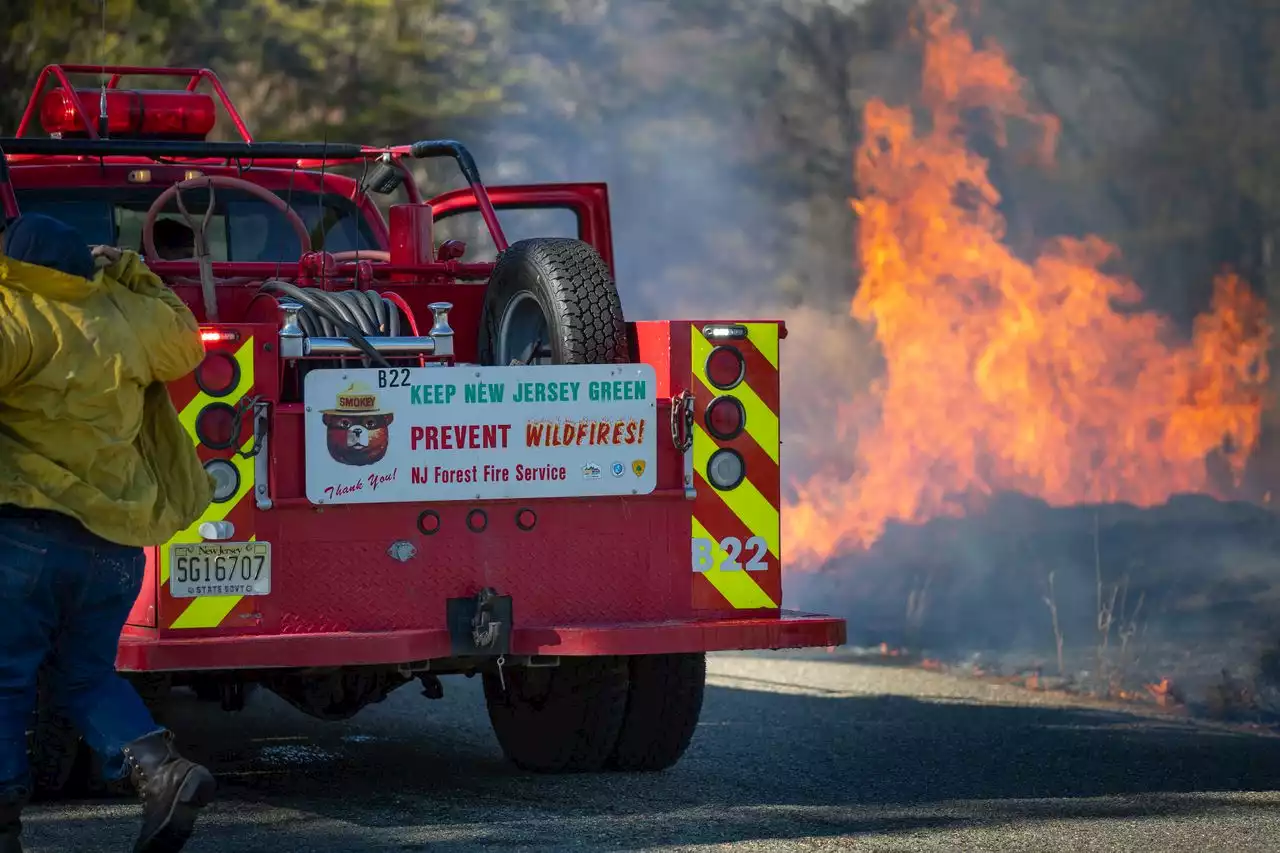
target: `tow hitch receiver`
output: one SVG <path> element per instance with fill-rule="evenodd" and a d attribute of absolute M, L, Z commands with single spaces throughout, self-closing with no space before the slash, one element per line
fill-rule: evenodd
<path fill-rule="evenodd" d="M 456 656 L 504 656 L 510 653 L 510 637 L 513 615 L 512 596 L 499 595 L 493 588 L 485 587 L 474 597 L 447 599 L 447 620 L 451 637 L 452 653 Z"/>

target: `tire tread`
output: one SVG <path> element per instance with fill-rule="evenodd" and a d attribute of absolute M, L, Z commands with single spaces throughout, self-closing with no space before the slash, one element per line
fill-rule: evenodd
<path fill-rule="evenodd" d="M 491 339 L 497 330 L 491 327 L 499 313 L 497 303 L 507 297 L 513 284 L 522 289 L 542 290 L 541 296 L 554 303 L 548 307 L 555 316 L 548 320 L 560 329 L 559 342 L 564 363 L 583 364 L 623 363 L 629 360 L 629 343 L 619 295 L 608 266 L 592 246 L 574 238 L 534 238 L 513 243 L 499 258 L 492 276 L 481 333 L 482 359 L 492 364 L 497 348 Z M 528 273 L 543 284 L 541 288 L 527 286 Z"/>
<path fill-rule="evenodd" d="M 623 723 L 628 693 L 628 673 L 625 658 L 566 658 L 548 674 L 551 683 L 542 701 L 536 702 L 524 694 L 526 673 L 519 669 L 507 671 L 505 691 L 496 673 L 484 673 L 484 691 L 493 729 L 504 754 L 523 770 L 544 773 L 568 773 L 593 772 L 601 769 L 612 752 Z"/>
<path fill-rule="evenodd" d="M 624 771 L 657 771 L 667 769 L 678 762 L 690 744 L 700 716 L 705 692 L 706 664 L 705 653 L 639 655 L 630 662 L 630 684 L 626 714 L 622 731 L 608 762 L 609 768 Z"/>

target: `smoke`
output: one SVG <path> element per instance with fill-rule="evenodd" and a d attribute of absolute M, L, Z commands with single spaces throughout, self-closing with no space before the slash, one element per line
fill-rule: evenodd
<path fill-rule="evenodd" d="M 852 262 L 851 154 L 863 92 L 849 89 L 851 77 L 878 76 L 879 53 L 868 48 L 886 36 L 869 28 L 869 6 L 902 4 L 819 0 L 713 0 L 697 4 L 651 1 L 566 0 L 556 13 L 517 12 L 508 62 L 521 82 L 511 88 L 506 106 L 481 129 L 476 149 L 492 180 L 596 180 L 609 182 L 619 289 L 629 319 L 741 315 L 788 317 L 799 304 L 844 313 L 855 284 Z"/>
<path fill-rule="evenodd" d="M 803 480 L 830 461 L 833 446 L 854 443 L 856 435 L 835 433 L 839 409 L 867 390 L 879 364 L 867 330 L 848 317 L 855 287 L 852 151 L 859 133 L 861 104 L 874 93 L 910 91 L 914 46 L 897 44 L 907 24 L 904 3 L 863 0 L 716 0 L 694 5 L 655 0 L 563 3 L 559 14 L 523 13 L 513 25 L 520 33 L 505 59 L 523 82 L 513 88 L 507 106 L 477 131 L 475 150 L 489 182 L 569 180 L 608 182 L 618 283 L 628 319 L 713 318 L 777 318 L 788 324 L 782 355 L 784 482 Z M 504 212 L 508 237 L 530 236 L 553 222 Z M 483 241 L 483 229 L 475 221 L 471 237 Z"/>
<path fill-rule="evenodd" d="M 851 480 L 860 433 L 875 423 L 875 412 L 861 409 L 884 366 L 869 329 L 848 316 L 858 280 L 852 156 L 861 139 L 863 106 L 873 97 L 891 104 L 918 104 L 921 47 L 907 37 L 912 3 L 889 0 L 781 0 L 697 3 L 566 1 L 558 13 L 522 18 L 508 60 L 523 76 L 507 108 L 480 130 L 475 148 L 490 181 L 584 180 L 609 182 L 619 286 L 628 318 L 763 316 L 785 319 L 790 335 L 783 345 L 784 481 L 789 487 L 821 470 L 838 480 Z M 854 640 L 916 643 L 946 648 L 1053 649 L 1045 586 L 1049 577 L 1067 645 L 1088 648 L 1097 642 L 1098 586 L 1127 590 L 1129 612 L 1139 599 L 1144 636 L 1204 644 L 1218 629 L 1239 636 L 1260 630 L 1269 612 L 1275 530 L 1269 515 L 1245 506 L 1184 497 L 1152 510 L 1108 506 L 1053 509 L 1032 498 L 997 494 L 983 515 L 912 525 L 892 523 L 872 549 L 836 557 L 817 573 L 787 573 L 784 605 L 850 617 Z M 1127 238 L 1144 224 L 1131 188 L 1091 179 L 1091 170 L 1111 166 L 1168 130 L 1147 70 L 1105 46 L 1077 55 L 1055 54 L 1044 15 L 1024 4 L 994 0 L 966 19 L 978 41 L 989 37 L 1003 46 L 1027 82 L 1027 98 L 1038 110 L 1063 119 L 1057 165 L 1051 172 L 1023 157 L 1027 148 L 1016 135 L 1006 150 L 974 141 L 1000 191 L 1013 251 L 1032 256 L 1049 236 L 1097 233 L 1122 243 L 1119 266 L 1146 287 L 1149 304 L 1184 326 L 1206 306 L 1215 265 L 1188 242 L 1175 252 L 1151 251 Z"/>

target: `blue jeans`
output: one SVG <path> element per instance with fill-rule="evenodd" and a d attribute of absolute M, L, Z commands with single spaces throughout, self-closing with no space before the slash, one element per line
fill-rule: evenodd
<path fill-rule="evenodd" d="M 37 673 L 47 661 L 51 700 L 63 711 L 102 760 L 105 776 L 116 780 L 128 774 L 122 749 L 126 743 L 160 730 L 135 689 L 114 670 L 121 631 L 141 587 L 145 564 L 143 549 L 114 544 L 93 535 L 71 518 L 50 513 L 13 516 L 0 513 L 0 793 L 25 794 L 31 790 L 25 733 L 35 707 Z"/>

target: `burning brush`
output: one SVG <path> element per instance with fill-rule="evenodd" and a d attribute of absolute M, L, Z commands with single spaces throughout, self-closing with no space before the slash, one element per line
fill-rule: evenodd
<path fill-rule="evenodd" d="M 859 284 L 850 312 L 873 329 L 886 367 L 869 396 L 874 404 L 845 407 L 841 413 L 873 411 L 873 423 L 839 426 L 839 433 L 859 436 L 847 445 L 856 474 L 843 477 L 848 464 L 832 465 L 797 487 L 797 498 L 783 513 L 791 565 L 815 566 L 842 552 L 867 547 L 879 540 L 889 520 L 916 524 L 981 508 L 996 492 L 1017 492 L 1042 498 L 1052 506 L 1117 502 L 1153 507 L 1180 493 L 1222 494 L 1207 461 L 1217 456 L 1237 482 L 1259 438 L 1270 334 L 1264 302 L 1240 278 L 1226 272 L 1215 281 L 1210 309 L 1195 321 L 1190 340 L 1179 345 L 1167 318 L 1139 308 L 1144 295 L 1134 282 L 1102 271 L 1118 251 L 1100 237 L 1050 240 L 1032 261 L 1023 260 L 1004 242 L 1006 225 L 986 161 L 967 148 L 968 115 L 979 110 L 990 119 L 996 142 L 1003 145 L 1008 120 L 1028 121 L 1041 129 L 1045 160 L 1053 157 L 1059 121 L 1032 108 L 1023 96 L 1024 82 L 999 46 L 977 47 L 958 24 L 951 1 L 926 2 L 918 35 L 924 46 L 922 105 L 930 121 L 917 125 L 910 107 L 870 100 L 864 111 L 865 136 L 856 156 Z"/>

